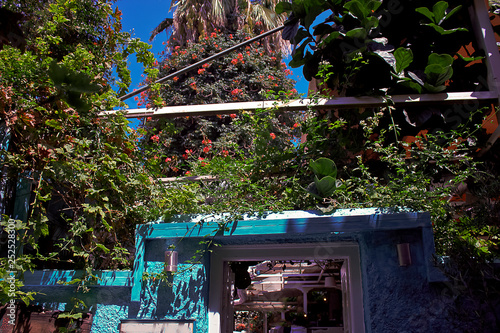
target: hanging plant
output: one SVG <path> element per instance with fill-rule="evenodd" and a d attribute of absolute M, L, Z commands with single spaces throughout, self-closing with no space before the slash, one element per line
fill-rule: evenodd
<path fill-rule="evenodd" d="M 321 199 L 329 197 L 335 192 L 336 188 L 336 184 L 337 168 L 335 164 L 331 159 L 327 158 L 319 158 L 315 161 L 311 160 L 309 164 L 310 169 L 315 173 L 314 182 L 307 187 L 307 191 L 315 197 Z"/>

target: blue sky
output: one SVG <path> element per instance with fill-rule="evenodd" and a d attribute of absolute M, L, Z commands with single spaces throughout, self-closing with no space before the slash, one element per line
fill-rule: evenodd
<path fill-rule="evenodd" d="M 132 33 L 134 37 L 140 38 L 144 42 L 148 42 L 151 31 L 166 17 L 172 17 L 173 12 L 169 12 L 170 4 L 170 0 L 144 0 L 140 2 L 136 0 L 118 0 L 115 5 L 121 10 L 123 14 L 122 18 L 123 30 Z M 141 77 L 142 71 L 142 65 L 136 63 L 135 57 L 130 57 L 129 61 L 132 77 L 132 82 L 131 89 L 137 88 L 142 79 Z M 302 77 L 302 68 L 292 69 L 293 73 L 292 78 L 297 81 L 296 88 L 299 93 L 307 93 L 308 82 Z M 161 32 L 152 43 L 152 52 L 157 56 L 164 48 L 162 43 L 166 38 L 166 34 Z M 137 108 L 136 103 L 132 97 L 127 102 L 130 108 Z"/>

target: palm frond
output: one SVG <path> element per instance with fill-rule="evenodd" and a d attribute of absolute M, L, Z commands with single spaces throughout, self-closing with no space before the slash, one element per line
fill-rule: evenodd
<path fill-rule="evenodd" d="M 151 33 L 149 40 L 151 43 L 157 35 L 163 31 L 167 29 L 171 26 L 172 26 L 174 21 L 173 18 L 165 18 Z"/>

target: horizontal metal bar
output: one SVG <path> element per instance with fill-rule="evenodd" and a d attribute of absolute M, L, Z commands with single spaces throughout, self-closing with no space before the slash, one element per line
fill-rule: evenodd
<path fill-rule="evenodd" d="M 218 177 L 207 175 L 203 175 L 205 176 L 198 176 L 180 177 L 176 177 L 160 178 L 157 180 L 161 183 L 167 183 L 176 182 L 189 181 L 193 182 L 198 181 L 213 181 L 218 180 Z"/>
<path fill-rule="evenodd" d="M 330 99 L 303 99 L 293 100 L 285 102 L 281 101 L 262 101 L 227 103 L 193 105 L 171 106 L 155 109 L 127 109 L 122 111 L 127 118 L 158 117 L 163 117 L 170 118 L 192 116 L 206 116 L 236 114 L 243 111 L 254 111 L 260 109 L 264 109 L 275 108 L 280 111 L 302 111 L 308 108 L 324 110 L 342 108 L 373 107 L 382 107 L 388 104 L 388 99 L 380 96 L 365 96 L 361 97 L 341 97 Z M 497 103 L 499 98 L 497 91 L 476 91 L 472 92 L 456 92 L 432 94 L 421 94 L 399 95 L 391 96 L 391 100 L 396 106 L 411 105 L 415 104 L 422 105 L 430 104 L 434 105 L 439 104 L 448 104 L 474 102 L 478 102 Z M 104 117 L 110 114 L 116 113 L 121 111 L 114 110 L 101 112 L 100 116 Z"/>

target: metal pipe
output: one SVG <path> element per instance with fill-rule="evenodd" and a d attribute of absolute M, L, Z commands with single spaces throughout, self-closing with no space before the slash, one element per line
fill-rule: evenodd
<path fill-rule="evenodd" d="M 180 70 L 157 80 L 152 84 L 162 83 L 168 80 L 197 68 L 204 64 L 216 59 L 229 53 L 240 48 L 277 32 L 283 29 L 286 25 L 282 25 L 278 27 L 263 33 L 259 35 L 241 43 L 231 47 L 214 55 L 200 61 L 194 64 L 188 66 Z M 152 83 L 145 86 L 135 90 L 118 98 L 122 101 L 135 96 L 146 90 L 150 89 Z"/>

